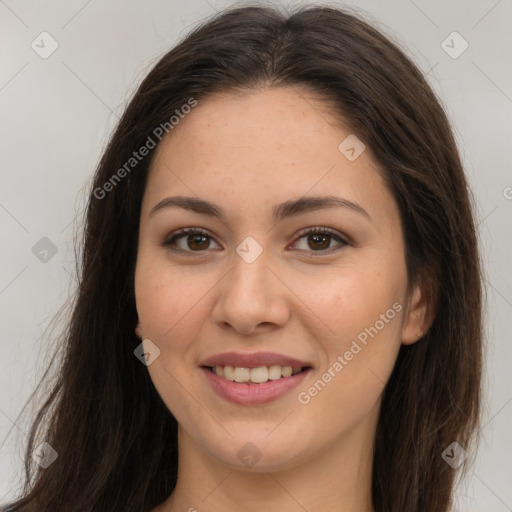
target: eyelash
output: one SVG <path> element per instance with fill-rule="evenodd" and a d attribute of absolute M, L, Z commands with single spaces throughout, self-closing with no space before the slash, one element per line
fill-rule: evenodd
<path fill-rule="evenodd" d="M 321 256 L 335 252 L 341 249 L 350 243 L 346 239 L 342 238 L 338 233 L 328 228 L 322 227 L 312 227 L 300 231 L 297 235 L 297 240 L 298 240 L 310 234 L 325 234 L 330 236 L 340 243 L 340 245 L 336 247 L 317 251 L 310 250 L 311 256 Z M 162 245 L 168 248 L 170 251 L 178 253 L 202 253 L 207 250 L 195 251 L 185 250 L 173 247 L 176 241 L 177 240 L 187 235 L 202 235 L 211 239 L 213 239 L 208 232 L 200 228 L 183 228 L 174 232 L 164 241 Z"/>

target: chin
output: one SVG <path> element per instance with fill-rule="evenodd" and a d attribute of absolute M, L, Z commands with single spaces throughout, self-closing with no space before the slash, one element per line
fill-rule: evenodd
<path fill-rule="evenodd" d="M 243 470 L 253 472 L 273 472 L 289 469 L 297 465 L 307 452 L 317 450 L 312 446 L 308 447 L 306 443 L 303 428 L 301 434 L 290 435 L 289 428 L 278 432 L 276 427 L 278 423 L 274 423 L 271 428 L 260 429 L 256 428 L 250 429 L 240 428 L 236 431 L 227 427 L 232 436 L 222 434 L 219 438 L 211 437 L 211 431 L 204 433 L 210 436 L 206 439 L 198 439 L 199 443 L 206 448 L 210 455 L 233 470 Z"/>

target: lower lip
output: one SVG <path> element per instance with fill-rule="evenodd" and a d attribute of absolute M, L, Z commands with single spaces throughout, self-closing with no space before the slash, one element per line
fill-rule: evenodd
<path fill-rule="evenodd" d="M 256 384 L 239 383 L 227 380 L 213 373 L 209 368 L 201 367 L 205 375 L 215 392 L 223 398 L 231 402 L 243 405 L 257 405 L 267 403 L 277 399 L 284 395 L 300 384 L 312 369 L 308 368 L 292 376 L 268 381 L 264 383 Z"/>

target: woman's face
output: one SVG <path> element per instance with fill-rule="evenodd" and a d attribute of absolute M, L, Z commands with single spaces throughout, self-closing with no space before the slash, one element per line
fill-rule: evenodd
<path fill-rule="evenodd" d="M 148 369 L 157 391 L 180 424 L 180 437 L 207 457 L 233 467 L 262 471 L 292 467 L 341 446 L 359 446 L 373 439 L 382 391 L 392 371 L 401 342 L 412 343 L 418 337 L 419 321 L 408 296 L 404 244 L 398 208 L 367 149 L 328 114 L 325 106 L 297 88 L 278 88 L 240 94 L 221 94 L 203 100 L 173 128 L 157 149 L 143 198 L 135 286 L 137 307 L 145 350 L 150 354 Z M 182 228 L 202 231 L 194 234 L 179 233 Z M 172 203 L 171 198 L 180 198 L 182 206 Z"/>

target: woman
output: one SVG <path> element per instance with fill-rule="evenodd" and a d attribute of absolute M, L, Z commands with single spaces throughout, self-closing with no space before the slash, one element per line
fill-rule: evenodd
<path fill-rule="evenodd" d="M 34 423 L 27 452 L 25 493 L 7 511 L 61 511 L 296 510 L 439 512 L 450 510 L 457 468 L 465 469 L 478 424 L 481 357 L 481 278 L 474 224 L 463 170 L 447 117 L 420 72 L 396 46 L 361 19 L 335 8 L 304 8 L 287 17 L 270 8 L 246 7 L 225 11 L 198 28 L 159 61 L 140 86 L 119 123 L 96 172 L 88 205 L 79 290 L 63 348 L 65 354 L 57 383 Z"/>

